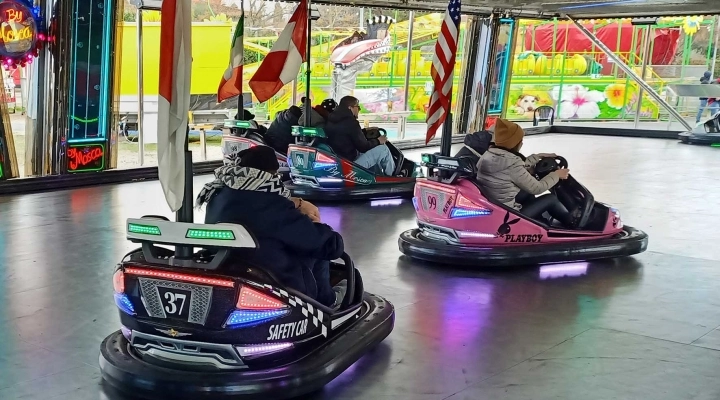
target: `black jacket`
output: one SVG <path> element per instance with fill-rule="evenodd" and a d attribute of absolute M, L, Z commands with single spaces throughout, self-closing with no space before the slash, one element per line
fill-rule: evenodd
<path fill-rule="evenodd" d="M 492 134 L 487 131 L 474 132 L 476 133 L 466 135 L 464 141 L 464 145 L 454 157 L 458 158 L 463 157 L 467 157 L 471 159 L 473 165 L 476 165 L 479 160 L 481 155 L 487 151 L 492 141 Z"/>
<path fill-rule="evenodd" d="M 350 109 L 346 108 L 338 108 L 329 115 L 325 128 L 325 132 L 328 139 L 328 143 L 335 152 L 340 156 L 346 159 L 353 161 L 359 156 L 359 152 L 364 153 L 380 144 L 377 139 L 368 140 L 365 136 L 359 122 Z"/>
<path fill-rule="evenodd" d="M 242 224 L 256 237 L 259 243 L 259 248 L 250 253 L 248 261 L 273 273 L 282 284 L 317 299 L 317 284 L 311 270 L 317 260 L 334 260 L 340 258 L 344 251 L 344 243 L 341 235 L 325 224 L 315 223 L 295 209 L 293 202 L 277 194 L 253 191 L 237 190 L 225 187 L 219 190 L 217 194 L 211 198 L 207 206 L 205 222 L 210 224 L 223 222 Z"/>
<path fill-rule="evenodd" d="M 288 146 L 294 142 L 294 139 L 292 135 L 292 126 L 298 125 L 298 117 L 293 114 L 290 110 L 285 110 L 278 113 L 268 129 L 265 135 L 269 145 L 282 154 L 286 154 L 288 150 Z"/>
<path fill-rule="evenodd" d="M 709 71 L 704 74 L 704 75 L 700 80 L 701 84 L 708 84 L 710 83 L 710 79 L 712 75 L 710 71 Z M 700 97 L 700 100 L 708 100 L 708 98 L 706 97 Z"/>

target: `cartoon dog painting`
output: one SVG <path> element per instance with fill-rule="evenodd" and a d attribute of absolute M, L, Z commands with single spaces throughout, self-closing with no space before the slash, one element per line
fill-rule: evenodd
<path fill-rule="evenodd" d="M 538 100 L 539 100 L 537 96 L 526 94 L 521 94 L 518 99 L 515 105 L 515 112 L 526 117 L 532 118 L 535 110 L 538 106 L 537 104 Z"/>

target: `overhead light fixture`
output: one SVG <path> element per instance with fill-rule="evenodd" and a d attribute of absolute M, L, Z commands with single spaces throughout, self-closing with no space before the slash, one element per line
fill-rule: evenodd
<path fill-rule="evenodd" d="M 634 26 L 645 26 L 656 25 L 658 21 L 659 18 L 655 17 L 656 18 L 635 18 L 631 19 L 631 24 Z"/>
<path fill-rule="evenodd" d="M 559 8 L 561 10 L 579 9 L 588 8 L 598 7 L 613 6 L 628 4 L 637 3 L 643 3 L 648 1 L 646 0 L 621 0 L 619 1 L 584 4 L 579 5 L 567 6 Z"/>
<path fill-rule="evenodd" d="M 310 18 L 312 21 L 316 21 L 320 19 L 321 15 L 318 8 L 317 9 L 317 5 L 311 3 L 310 8 Z"/>
<path fill-rule="evenodd" d="M 130 0 L 130 4 L 136 7 L 140 10 L 149 10 L 160 11 L 162 4 L 163 0 Z"/>

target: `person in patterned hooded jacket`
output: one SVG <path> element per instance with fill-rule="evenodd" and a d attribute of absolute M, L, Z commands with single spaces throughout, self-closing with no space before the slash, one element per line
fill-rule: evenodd
<path fill-rule="evenodd" d="M 342 236 L 327 225 L 313 221 L 318 219 L 315 206 L 303 209 L 309 203 L 291 197 L 277 173 L 279 166 L 273 149 L 266 146 L 256 146 L 238 153 L 236 157 L 215 171 L 215 180 L 205 185 L 198 197 L 196 206 L 207 204 L 205 224 L 226 223 L 241 224 L 253 234 L 259 243 L 258 248 L 246 257 L 247 261 L 272 273 L 282 284 L 305 294 L 328 307 L 339 307 L 347 289 L 347 281 L 342 281 L 333 288 L 330 283 L 330 261 L 340 258 L 344 252 L 344 244 Z"/>

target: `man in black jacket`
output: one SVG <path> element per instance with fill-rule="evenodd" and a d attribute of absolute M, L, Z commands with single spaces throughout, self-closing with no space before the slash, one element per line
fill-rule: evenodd
<path fill-rule="evenodd" d="M 385 145 L 387 139 L 384 135 L 376 139 L 367 139 L 357 119 L 360 107 L 358 99 L 351 96 L 346 96 L 341 99 L 337 107 L 329 116 L 325 127 L 325 131 L 328 138 L 328 143 L 338 155 L 368 169 L 382 170 L 385 175 L 392 176 L 395 170 L 395 163 L 389 148 Z"/>
<path fill-rule="evenodd" d="M 276 173 L 279 167 L 273 150 L 266 146 L 258 146 L 239 152 L 235 163 L 218 168 L 215 172 L 216 180 L 205 185 L 197 200 L 198 207 L 207 203 L 205 223 L 234 223 L 243 225 L 256 237 L 259 246 L 246 260 L 271 272 L 282 284 L 306 294 L 326 306 L 337 308 L 341 303 L 347 289 L 347 282 L 343 281 L 333 288 L 330 284 L 329 261 L 340 258 L 344 251 L 344 243 L 341 235 L 325 224 L 315 223 L 302 212 L 302 199 L 297 206 Z"/>
<path fill-rule="evenodd" d="M 708 105 L 708 97 L 699 97 L 700 103 L 699 109 L 696 120 L 696 123 L 700 123 L 703 114 L 705 109 Z M 713 74 L 709 71 L 706 71 L 700 81 L 701 84 L 710 84 L 710 80 Z"/>
<path fill-rule="evenodd" d="M 265 136 L 270 146 L 280 153 L 287 154 L 289 144 L 295 143 L 292 134 L 292 126 L 298 125 L 298 121 L 301 114 L 301 109 L 296 106 L 291 106 L 289 109 L 279 112 L 269 127 Z"/>

